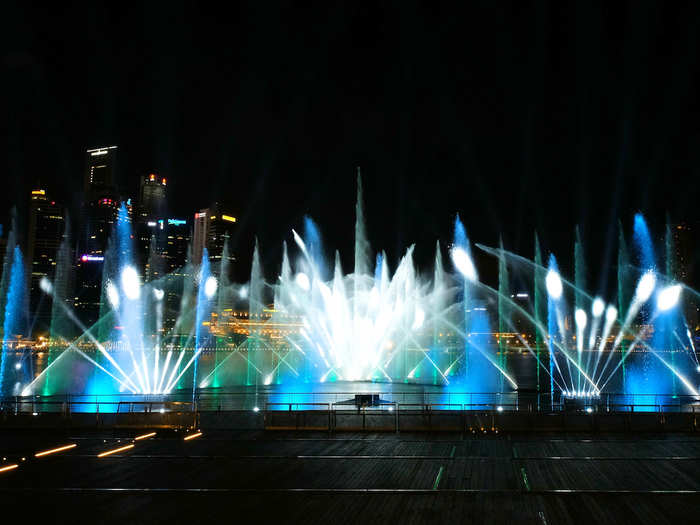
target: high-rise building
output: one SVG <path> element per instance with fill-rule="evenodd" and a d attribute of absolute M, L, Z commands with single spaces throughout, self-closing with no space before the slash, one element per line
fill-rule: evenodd
<path fill-rule="evenodd" d="M 166 207 L 166 202 L 167 179 L 152 173 L 140 178 L 139 197 L 138 205 L 139 209 L 138 213 L 140 218 L 149 220 L 161 218 L 164 218 L 167 212 Z"/>
<path fill-rule="evenodd" d="M 27 245 L 27 262 L 29 266 L 30 312 L 36 316 L 36 330 L 42 330 L 47 329 L 50 323 L 51 307 L 51 299 L 44 296 L 39 284 L 42 278 L 52 279 L 55 273 L 57 257 L 60 245 L 65 228 L 65 217 L 63 209 L 47 196 L 45 189 L 36 189 L 31 191 L 29 210 L 29 221 Z"/>
<path fill-rule="evenodd" d="M 212 262 L 220 261 L 223 255 L 223 248 L 226 240 L 230 238 L 235 224 L 237 220 L 232 214 L 224 212 L 222 207 L 219 203 L 215 203 L 208 208 L 201 210 L 194 215 L 194 230 L 192 248 L 193 263 L 199 264 L 205 247 Z M 231 253 L 229 256 L 230 262 L 234 262 L 235 258 Z"/>
<path fill-rule="evenodd" d="M 116 184 L 115 178 L 116 158 L 117 146 L 104 147 L 86 150 L 86 155 L 84 181 L 84 198 L 86 202 L 106 197 L 114 197 Z"/>
<path fill-rule="evenodd" d="M 166 304 L 163 323 L 166 331 L 170 331 L 176 325 L 182 304 L 185 281 L 192 277 L 189 273 L 190 269 L 187 264 L 191 238 L 191 227 L 186 219 L 168 218 L 165 223 L 166 238 L 165 259 L 165 270 L 166 274 L 164 277 L 166 296 L 165 300 Z"/>

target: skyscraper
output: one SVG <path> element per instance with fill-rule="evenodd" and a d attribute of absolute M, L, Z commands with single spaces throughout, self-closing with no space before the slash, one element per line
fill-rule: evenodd
<path fill-rule="evenodd" d="M 223 207 L 218 203 L 214 203 L 208 208 L 201 210 L 194 215 L 193 254 L 193 262 L 198 265 L 201 260 L 204 249 L 206 247 L 212 262 L 221 260 L 223 249 L 226 240 L 230 238 L 235 224 L 237 220 L 232 214 L 224 212 Z M 236 261 L 233 255 L 229 255 L 230 262 Z"/>
<path fill-rule="evenodd" d="M 93 149 L 87 149 L 86 154 L 84 181 L 84 198 L 86 202 L 105 197 L 114 197 L 116 184 L 115 179 L 116 158 L 117 146 L 109 146 Z"/>
<path fill-rule="evenodd" d="M 36 330 L 44 330 L 48 328 L 50 322 L 51 306 L 51 299 L 44 296 L 39 284 L 42 278 L 53 279 L 55 273 L 57 256 L 65 227 L 65 217 L 63 209 L 49 198 L 44 189 L 31 190 L 29 210 L 29 223 L 27 245 L 27 262 L 29 266 L 30 312 L 36 316 Z"/>

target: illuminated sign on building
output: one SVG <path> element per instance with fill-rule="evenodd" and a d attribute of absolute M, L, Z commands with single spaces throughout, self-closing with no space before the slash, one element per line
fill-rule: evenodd
<path fill-rule="evenodd" d="M 223 215 L 221 216 L 222 220 L 224 220 L 230 222 L 236 222 L 236 218 L 228 215 Z"/>
<path fill-rule="evenodd" d="M 41 189 L 37 190 L 32 190 L 31 194 L 34 195 L 40 195 L 44 196 L 45 194 L 45 190 Z"/>
<path fill-rule="evenodd" d="M 154 227 L 156 226 L 156 222 L 152 221 L 147 222 L 147 224 L 149 227 Z"/>
<path fill-rule="evenodd" d="M 84 254 L 83 256 L 82 254 L 81 260 L 84 262 L 101 262 L 105 261 L 103 256 L 99 256 L 91 255 Z"/>
<path fill-rule="evenodd" d="M 187 221 L 186 220 L 178 219 L 168 219 L 168 225 L 171 225 L 178 226 L 186 224 Z"/>
<path fill-rule="evenodd" d="M 197 214 L 196 212 L 194 216 L 196 220 L 197 219 L 201 218 L 206 217 L 206 212 L 198 212 Z"/>

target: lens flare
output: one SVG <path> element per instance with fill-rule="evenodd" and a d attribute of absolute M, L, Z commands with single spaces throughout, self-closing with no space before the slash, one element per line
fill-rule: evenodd
<path fill-rule="evenodd" d="M 660 291 L 657 298 L 657 309 L 660 311 L 666 311 L 674 307 L 678 303 L 682 289 L 680 285 L 676 284 L 667 287 Z"/>
<path fill-rule="evenodd" d="M 556 270 L 550 269 L 546 275 L 545 282 L 548 293 L 552 299 L 557 300 L 561 297 L 563 291 L 563 287 L 560 275 Z"/>
<path fill-rule="evenodd" d="M 471 282 L 476 282 L 478 278 L 476 270 L 472 260 L 468 253 L 463 249 L 459 247 L 456 247 L 451 250 L 451 256 L 453 263 L 456 268 L 465 278 Z"/>

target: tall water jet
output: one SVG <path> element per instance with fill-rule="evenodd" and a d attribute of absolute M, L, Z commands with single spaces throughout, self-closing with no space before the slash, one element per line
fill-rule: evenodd
<path fill-rule="evenodd" d="M 548 295 L 547 317 L 548 321 L 547 325 L 549 337 L 547 343 L 549 347 L 550 399 L 552 407 L 554 406 L 554 381 L 555 369 L 559 370 L 558 364 L 556 360 L 555 339 L 560 338 L 558 326 L 558 303 L 561 297 L 562 291 L 562 287 L 557 262 L 554 255 L 550 254 L 547 274 L 545 278 Z"/>
<path fill-rule="evenodd" d="M 262 364 L 259 360 L 255 362 L 252 358 L 251 354 L 258 357 L 262 354 L 256 350 L 261 349 L 262 341 L 260 335 L 260 320 L 264 305 L 264 280 L 260 258 L 258 241 L 256 237 L 252 260 L 251 272 L 248 295 L 249 306 L 248 311 L 248 316 L 251 328 L 248 343 L 248 352 L 247 385 L 257 384 L 257 370 L 261 369 Z"/>
<path fill-rule="evenodd" d="M 625 319 L 627 315 L 627 310 L 632 300 L 633 288 L 633 281 L 631 264 L 623 229 L 622 224 L 618 222 L 618 246 L 617 269 L 617 290 L 618 306 L 617 304 L 618 315 L 620 319 Z M 626 392 L 627 365 L 623 359 L 620 390 Z M 620 360 L 627 354 L 629 344 L 624 338 L 620 345 Z"/>
<path fill-rule="evenodd" d="M 49 335 L 49 353 L 47 361 L 47 370 L 43 393 L 45 395 L 52 395 L 54 391 L 54 386 L 51 374 L 51 366 L 64 350 L 68 340 L 72 339 L 73 325 L 67 313 L 67 308 L 72 301 L 69 292 L 70 283 L 72 278 L 72 268 L 74 253 L 71 247 L 70 222 L 68 214 L 66 214 L 64 230 L 56 258 L 56 265 L 52 285 L 52 292 L 51 317 Z"/>
<path fill-rule="evenodd" d="M 355 209 L 356 210 L 355 233 L 354 271 L 356 276 L 368 275 L 370 270 L 370 262 L 371 258 L 370 247 L 366 232 L 362 181 L 359 166 L 357 169 L 357 197 Z"/>
<path fill-rule="evenodd" d="M 12 391 L 13 395 L 17 395 L 21 390 L 21 383 L 15 385 L 11 390 L 7 388 L 8 379 L 7 374 L 8 364 L 12 350 L 10 342 L 15 341 L 17 336 L 26 335 L 26 311 L 26 288 L 24 264 L 23 258 L 20 248 L 16 244 L 14 248 L 8 288 L 6 297 L 3 327 L 3 337 L 2 358 L 0 362 L 0 392 L 7 392 Z M 24 355 L 20 359 L 20 370 L 24 369 Z"/>
<path fill-rule="evenodd" d="M 533 275 L 534 307 L 533 315 L 535 322 L 535 326 L 542 326 L 546 315 L 545 309 L 547 302 L 543 295 L 543 289 L 545 278 L 545 273 L 542 261 L 542 257 L 539 239 L 536 231 L 534 236 L 535 252 Z M 541 361 L 541 353 L 545 346 L 545 340 L 541 330 L 535 329 L 536 359 L 539 364 Z M 537 387 L 537 391 L 541 392 L 540 373 L 540 366 L 536 366 Z"/>
<path fill-rule="evenodd" d="M 196 311 L 195 338 L 195 346 L 193 358 L 193 395 L 197 388 L 199 357 L 204 348 L 209 344 L 211 332 L 209 328 L 210 310 L 210 306 L 218 288 L 218 282 L 211 272 L 208 250 L 204 247 L 198 281 L 198 287 Z"/>
<path fill-rule="evenodd" d="M 9 287 L 15 247 L 17 245 L 16 208 L 12 207 L 11 213 L 10 224 L 3 261 L 2 274 L 0 281 L 0 327 L 4 327 L 4 321 L 8 289 Z"/>
<path fill-rule="evenodd" d="M 472 349 L 470 348 L 469 335 L 471 331 L 470 322 L 470 315 L 472 310 L 471 291 L 471 284 L 469 278 L 462 269 L 462 284 L 461 288 L 462 302 L 462 318 L 460 323 L 463 327 L 463 331 L 467 336 L 464 341 L 463 366 L 457 369 L 466 377 L 470 374 L 470 356 Z M 465 228 L 460 218 L 459 214 L 457 214 L 455 220 L 453 240 L 453 249 L 459 249 L 463 251 L 467 258 L 471 259 L 471 253 L 469 241 L 467 237 Z"/>
<path fill-rule="evenodd" d="M 499 241 L 499 249 L 500 253 L 499 257 L 498 320 L 498 330 L 500 334 L 498 339 L 499 351 L 498 363 L 501 370 L 507 371 L 507 354 L 508 348 L 507 344 L 508 340 L 504 335 L 506 332 L 510 332 L 511 315 L 510 306 L 510 287 L 508 270 L 504 250 L 502 238 Z M 499 391 L 504 391 L 504 374 L 499 375 Z"/>
<path fill-rule="evenodd" d="M 575 311 L 585 311 L 586 306 L 585 302 L 586 276 L 586 271 L 583 244 L 578 226 L 576 226 L 575 231 L 574 257 L 575 277 Z M 583 366 L 582 361 L 582 354 L 583 346 L 578 340 L 577 334 L 577 359 L 579 367 Z M 583 385 L 580 368 L 577 372 L 576 389 L 581 390 Z"/>

